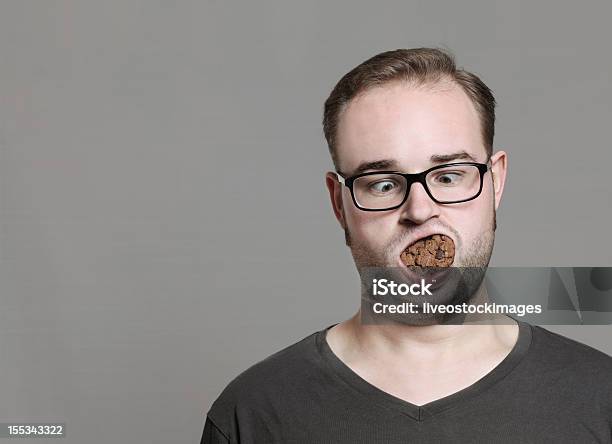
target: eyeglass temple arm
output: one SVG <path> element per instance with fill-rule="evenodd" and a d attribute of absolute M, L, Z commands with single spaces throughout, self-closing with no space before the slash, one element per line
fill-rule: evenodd
<path fill-rule="evenodd" d="M 341 173 L 335 172 L 334 172 L 340 184 L 346 185 L 344 177 L 339 174 Z"/>

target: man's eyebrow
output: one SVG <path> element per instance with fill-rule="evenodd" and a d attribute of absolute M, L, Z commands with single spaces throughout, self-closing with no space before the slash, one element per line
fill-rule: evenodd
<path fill-rule="evenodd" d="M 379 160 L 361 163 L 348 177 L 372 170 L 398 170 L 398 162 L 393 159 L 383 159 Z M 474 162 L 478 162 L 472 155 L 465 151 L 459 151 L 459 152 L 448 154 L 435 154 L 430 157 L 430 163 L 437 164 L 446 163 L 457 160 L 466 160 Z"/>
<path fill-rule="evenodd" d="M 429 160 L 433 163 L 445 163 L 457 160 L 468 160 L 474 162 L 478 161 L 470 154 L 465 151 L 461 151 L 456 153 L 448 154 L 444 154 L 432 155 Z"/>
<path fill-rule="evenodd" d="M 383 159 L 375 161 L 368 162 L 364 162 L 359 165 L 351 175 L 355 175 L 366 171 L 373 170 L 385 170 L 397 168 L 397 162 L 392 159 Z"/>

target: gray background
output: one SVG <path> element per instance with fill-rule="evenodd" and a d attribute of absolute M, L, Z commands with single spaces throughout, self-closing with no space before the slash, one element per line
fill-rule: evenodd
<path fill-rule="evenodd" d="M 493 265 L 612 266 L 609 230 L 612 208 L 609 177 L 612 154 L 609 138 L 612 99 L 609 19 L 612 9 L 609 2 L 529 1 L 239 2 L 211 1 L 5 1 L 0 2 L 0 421 L 66 421 L 68 443 L 140 443 L 199 442 L 205 412 L 227 382 L 249 365 L 312 332 L 350 316 L 358 306 L 357 274 L 329 206 L 322 178 L 331 165 L 320 126 L 322 103 L 341 74 L 377 52 L 401 47 L 442 46 L 455 52 L 459 64 L 479 74 L 495 92 L 499 103 L 496 145 L 509 153 L 509 177 L 499 216 Z M 611 326 L 550 328 L 612 353 Z"/>

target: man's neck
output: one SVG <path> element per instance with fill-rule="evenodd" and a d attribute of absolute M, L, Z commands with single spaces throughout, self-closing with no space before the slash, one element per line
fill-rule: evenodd
<path fill-rule="evenodd" d="M 386 325 L 363 325 L 359 311 L 354 317 L 335 326 L 328 331 L 326 339 L 334 354 L 356 373 L 371 384 L 398 397 L 420 405 L 458 391 L 472 384 L 496 367 L 511 351 L 518 338 L 518 325 L 511 318 L 501 317 L 496 322 L 478 324 L 415 326 L 395 323 Z"/>
<path fill-rule="evenodd" d="M 367 354 L 373 358 L 384 359 L 386 355 L 396 361 L 411 362 L 418 366 L 439 365 L 441 361 L 460 361 L 467 356 L 484 353 L 497 349 L 511 349 L 516 341 L 517 325 L 507 317 L 505 323 L 415 326 L 398 324 L 380 325 L 365 325 L 361 323 L 361 317 L 359 312 L 350 319 L 332 328 L 328 334 L 328 341 L 332 349 L 352 359 L 358 359 L 358 354 Z"/>

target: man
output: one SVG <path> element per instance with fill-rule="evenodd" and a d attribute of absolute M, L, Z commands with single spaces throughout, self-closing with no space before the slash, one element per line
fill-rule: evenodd
<path fill-rule="evenodd" d="M 494 442 L 525 443 L 560 442 L 577 443 L 612 442 L 612 357 L 536 326 L 504 317 L 501 322 L 444 322 L 418 312 L 403 318 L 382 316 L 384 322 L 364 322 L 363 314 L 373 306 L 365 303 L 353 318 L 317 332 L 248 369 L 229 384 L 207 414 L 202 443 L 319 443 Z M 502 198 L 507 168 L 507 153 L 493 150 L 495 100 L 489 88 L 475 75 L 456 68 L 452 56 L 438 49 L 420 48 L 381 53 L 356 67 L 340 80 L 325 103 L 324 130 L 336 171 L 325 176 L 331 204 L 362 279 L 362 299 L 370 302 L 369 271 L 377 269 L 413 269 L 420 266 L 487 267 L 492 251 L 496 226 L 495 213 Z M 482 296 L 482 280 L 475 277 L 465 292 L 451 292 L 447 302 L 472 301 Z"/>

